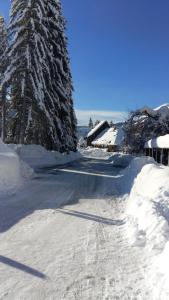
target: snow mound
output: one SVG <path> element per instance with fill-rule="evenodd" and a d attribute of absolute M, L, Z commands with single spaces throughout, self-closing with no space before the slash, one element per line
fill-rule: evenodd
<path fill-rule="evenodd" d="M 79 149 L 80 152 L 83 157 L 97 159 L 109 160 L 112 156 L 114 154 L 107 152 L 107 149 L 103 149 L 90 147 L 88 147 L 84 149 Z"/>
<path fill-rule="evenodd" d="M 111 158 L 111 163 L 113 166 L 114 167 L 127 167 L 131 162 L 133 158 L 133 156 L 129 154 L 118 153 L 114 153 Z"/>
<path fill-rule="evenodd" d="M 23 161 L 33 168 L 38 168 L 50 166 L 54 166 L 68 163 L 75 160 L 80 159 L 81 155 L 79 152 L 70 152 L 69 154 L 65 153 L 61 153 L 56 151 L 49 151 L 47 150 L 43 147 L 39 145 L 20 145 L 10 144 L 9 147 L 14 150 Z"/>
<path fill-rule="evenodd" d="M 153 158 L 142 156 L 144 157 L 135 157 L 132 161 L 132 156 L 127 156 L 127 160 L 131 159 L 131 162 L 128 167 L 121 171 L 122 178 L 121 179 L 119 183 L 119 191 L 124 194 L 130 193 L 131 190 L 137 176 L 141 171 L 144 165 L 149 164 L 155 163 L 154 159 Z"/>
<path fill-rule="evenodd" d="M 126 214 L 128 221 L 128 229 L 127 233 L 131 240 L 132 245 L 136 247 L 146 247 L 147 251 L 152 259 L 151 274 L 155 289 L 154 299 L 168 299 L 169 293 L 169 276 L 168 265 L 166 265 L 169 255 L 169 176 L 169 168 L 158 164 L 151 160 L 147 160 L 147 158 L 135 158 L 124 172 L 128 187 L 132 185 L 131 191 L 128 198 L 126 200 Z M 136 176 L 135 180 L 132 179 Z M 134 184 L 131 184 L 132 180 Z"/>
<path fill-rule="evenodd" d="M 5 194 L 9 194 L 14 192 L 23 184 L 24 180 L 29 178 L 33 174 L 33 170 L 23 162 L 19 159 L 18 155 L 7 146 L 7 145 L 3 144 L 1 140 L 0 141 L 0 196 L 1 196 Z"/>

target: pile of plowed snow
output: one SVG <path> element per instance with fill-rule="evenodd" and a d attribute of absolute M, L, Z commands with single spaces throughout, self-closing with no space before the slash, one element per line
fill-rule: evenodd
<path fill-rule="evenodd" d="M 112 155 L 112 153 L 108 153 L 107 150 L 108 149 L 104 149 L 89 147 L 85 148 L 83 148 L 79 149 L 79 150 L 82 155 L 83 156 L 87 158 L 101 159 L 106 160 L 110 159 L 110 158 Z"/>
<path fill-rule="evenodd" d="M 82 156 L 81 155 L 78 151 L 76 152 L 70 152 L 69 154 L 65 153 L 61 153 L 56 151 L 49 151 L 47 150 L 43 147 L 39 145 L 20 145 L 10 144 L 9 146 L 12 150 L 16 152 L 19 157 L 30 166 L 33 168 L 39 168 L 58 165 L 65 164 L 78 159 Z"/>
<path fill-rule="evenodd" d="M 132 246 L 137 247 L 146 247 L 149 254 L 153 259 L 153 263 L 151 271 L 155 287 L 155 292 L 154 299 L 169 299 L 169 274 L 167 261 L 169 257 L 169 167 L 157 164 L 152 158 L 140 157 L 134 159 L 129 166 L 123 172 L 123 176 L 121 179 L 120 186 L 124 193 L 130 192 L 128 197 L 126 199 L 126 216 L 128 220 L 128 234 L 131 239 Z"/>
<path fill-rule="evenodd" d="M 83 157 L 97 159 L 109 160 L 111 163 L 113 167 L 127 167 L 130 163 L 133 158 L 133 156 L 128 154 L 119 153 L 107 152 L 107 149 L 96 148 L 92 147 L 86 147 L 88 148 L 83 148 L 79 149 L 79 150 Z"/>
<path fill-rule="evenodd" d="M 27 165 L 19 159 L 18 155 L 7 146 L 7 145 L 3 144 L 1 140 L 0 141 L 0 197 L 2 200 L 2 195 L 15 192 L 23 183 L 26 179 L 31 177 L 33 173 L 33 170 Z"/>

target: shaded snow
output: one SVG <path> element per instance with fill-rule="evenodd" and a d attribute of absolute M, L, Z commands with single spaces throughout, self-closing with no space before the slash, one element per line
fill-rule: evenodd
<path fill-rule="evenodd" d="M 29 166 L 19 159 L 18 155 L 7 146 L 7 145 L 3 144 L 1 140 L 0 141 L 0 197 L 5 194 L 14 193 L 17 189 L 21 187 L 24 182 L 27 178 L 30 178 L 33 173 L 32 169 Z"/>
<path fill-rule="evenodd" d="M 81 154 L 78 152 L 69 152 L 69 154 L 65 153 L 61 153 L 56 151 L 49 151 L 47 150 L 43 147 L 39 145 L 20 145 L 10 144 L 9 147 L 15 151 L 23 161 L 24 161 L 29 165 L 34 168 L 41 168 L 47 166 L 51 166 L 56 165 L 65 164 L 80 158 Z"/>

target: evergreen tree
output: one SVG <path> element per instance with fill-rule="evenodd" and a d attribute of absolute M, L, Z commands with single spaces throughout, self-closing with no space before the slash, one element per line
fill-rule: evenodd
<path fill-rule="evenodd" d="M 101 122 L 98 120 L 96 120 L 95 125 L 96 126 Z"/>
<path fill-rule="evenodd" d="M 73 107 L 72 93 L 73 89 L 72 80 L 70 69 L 70 63 L 67 50 L 67 40 L 64 33 L 66 29 L 65 21 L 62 14 L 62 10 L 61 6 L 60 1 L 48 0 L 48 17 L 51 48 L 53 52 L 52 59 L 53 57 L 51 66 L 53 67 L 52 74 L 52 85 L 57 97 L 59 97 L 60 104 L 59 117 L 61 121 L 63 130 L 63 143 L 68 149 L 75 150 L 77 142 L 76 129 L 77 122 Z"/>
<path fill-rule="evenodd" d="M 68 59 L 62 63 L 63 56 L 67 55 L 64 34 L 64 28 L 61 22 L 62 18 L 59 1 L 45 0 L 12 0 L 11 16 L 9 30 L 12 41 L 10 47 L 9 53 L 10 63 L 6 73 L 6 83 L 11 86 L 14 116 L 11 125 L 11 138 L 14 143 L 31 143 L 40 144 L 49 149 L 64 151 L 76 150 L 76 138 L 75 133 L 76 123 L 74 115 L 72 97 L 72 87 L 70 79 L 64 70 L 67 61 L 67 69 L 70 73 Z M 53 39 L 58 36 L 55 46 Z M 63 84 L 63 76 L 67 84 Z M 70 124 L 70 129 L 65 128 Z M 52 28 L 55 29 L 51 35 Z"/>
<path fill-rule="evenodd" d="M 94 128 L 93 122 L 91 117 L 89 120 L 89 125 L 88 125 L 90 130 Z"/>
<path fill-rule="evenodd" d="M 0 116 L 1 123 L 1 127 L 0 125 L 1 131 L 1 137 L 4 142 L 5 138 L 5 131 L 6 123 L 5 125 L 6 117 L 6 87 L 4 83 L 3 82 L 5 70 L 7 66 L 7 49 L 8 45 L 7 40 L 7 32 L 4 20 L 4 18 L 0 16 L 0 108 L 1 118 Z"/>

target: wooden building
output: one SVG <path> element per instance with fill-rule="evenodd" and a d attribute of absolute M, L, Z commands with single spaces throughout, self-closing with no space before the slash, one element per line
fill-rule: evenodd
<path fill-rule="evenodd" d="M 167 166 L 169 166 L 169 134 L 166 135 L 157 137 L 157 138 L 152 139 L 147 142 L 146 141 L 145 148 L 145 152 L 146 156 L 149 156 L 154 158 L 156 162 L 163 164 Z"/>
<path fill-rule="evenodd" d="M 92 146 L 92 142 L 96 139 L 99 134 L 100 134 L 105 130 L 110 128 L 110 126 L 108 122 L 106 121 L 102 121 L 98 124 L 88 133 L 87 138 L 87 146 Z"/>

